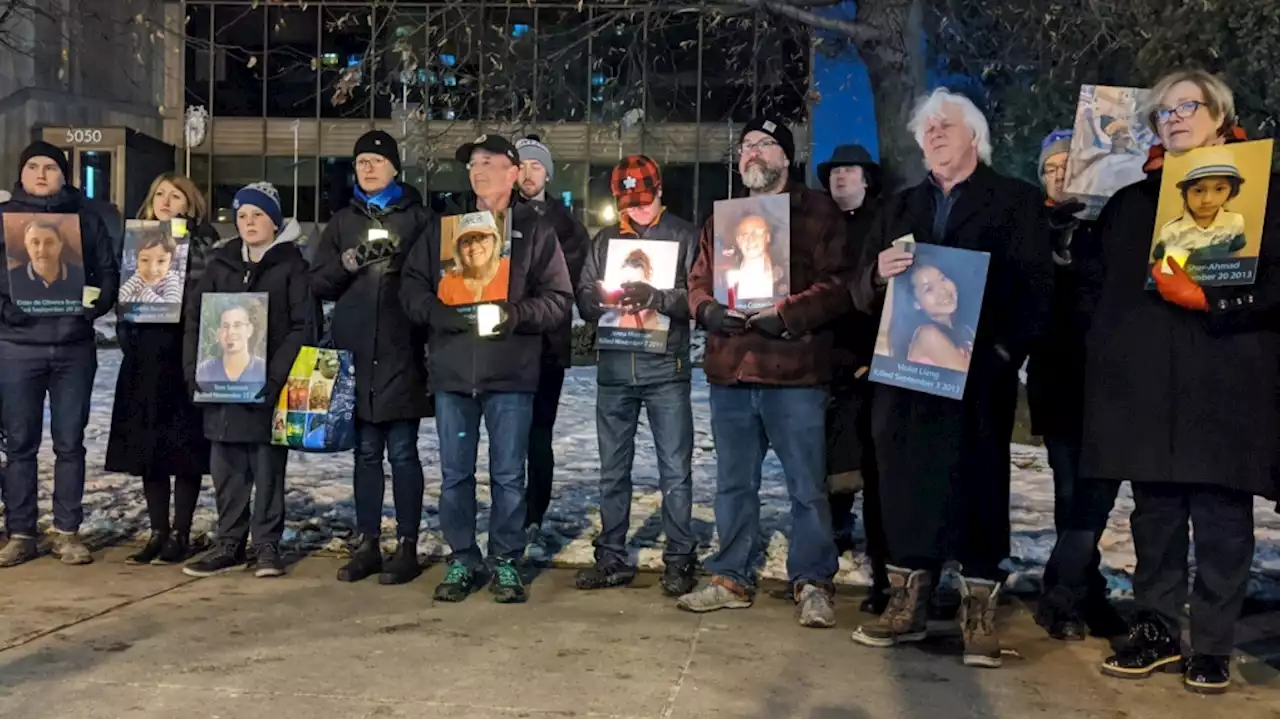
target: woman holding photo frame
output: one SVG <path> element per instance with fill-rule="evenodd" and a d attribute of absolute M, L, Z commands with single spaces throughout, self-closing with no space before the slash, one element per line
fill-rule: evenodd
<path fill-rule="evenodd" d="M 183 323 L 136 323 L 119 320 L 116 333 L 123 355 L 116 386 L 105 465 L 107 471 L 141 476 L 152 535 L 143 549 L 125 560 L 130 564 L 177 565 L 190 557 L 192 524 L 203 476 L 209 473 L 210 446 L 203 433 L 201 413 L 186 394 L 172 389 L 183 386 Z M 208 254 L 220 238 L 208 222 L 207 202 L 190 179 L 174 171 L 156 176 L 138 214 L 138 219 L 185 223 L 189 238 L 186 274 L 182 292 L 184 302 L 200 301 L 192 290 L 200 280 Z M 162 225 L 153 231 L 162 235 L 160 239 L 172 243 L 173 225 Z M 145 273 L 140 261 L 139 277 Z"/>
<path fill-rule="evenodd" d="M 1119 191 L 1102 211 L 1098 242 L 1079 248 L 1082 276 L 1081 301 L 1089 319 L 1081 476 L 1132 484 L 1135 506 L 1131 520 L 1137 563 L 1133 584 L 1139 613 L 1131 625 L 1128 645 L 1102 663 L 1104 675 L 1140 680 L 1158 672 L 1182 672 L 1188 691 L 1217 694 L 1229 688 L 1235 626 L 1245 599 L 1254 549 L 1254 495 L 1280 499 L 1280 455 L 1277 451 L 1280 336 L 1273 319 L 1280 306 L 1280 195 L 1271 184 L 1255 285 L 1238 287 L 1200 287 L 1175 259 L 1150 267 L 1156 291 L 1145 289 L 1165 157 L 1242 140 L 1231 89 L 1220 79 L 1202 71 L 1177 71 L 1161 79 L 1151 91 L 1149 124 L 1163 142 L 1149 154 L 1146 179 Z M 1190 656 L 1184 654 L 1179 636 L 1190 583 L 1188 522 L 1194 527 L 1197 575 L 1190 597 Z"/>

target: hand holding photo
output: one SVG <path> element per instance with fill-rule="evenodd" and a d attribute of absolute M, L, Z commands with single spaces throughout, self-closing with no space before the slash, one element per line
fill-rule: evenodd
<path fill-rule="evenodd" d="M 85 275 L 79 217 L 73 214 L 27 213 L 5 213 L 3 223 L 5 250 L 11 299 L 27 314 L 48 316 L 81 314 L 83 310 Z"/>
<path fill-rule="evenodd" d="M 1160 262 L 1160 273 L 1169 274 L 1173 271 L 1163 261 L 1167 256 L 1176 259 L 1192 279 L 1202 286 L 1248 285 L 1254 282 L 1260 250 L 1270 181 L 1273 140 L 1264 140 L 1200 148 L 1179 156 L 1166 156 L 1149 266 L 1154 267 Z M 1147 288 L 1154 288 L 1154 279 L 1148 276 Z"/>
<path fill-rule="evenodd" d="M 871 381 L 955 399 L 962 399 L 976 339 L 989 262 L 988 253 L 912 242 L 914 260 L 907 270 L 889 279 L 871 370 Z"/>
<path fill-rule="evenodd" d="M 611 349 L 660 353 L 665 350 L 670 327 L 670 318 L 662 314 L 653 306 L 658 292 L 674 288 L 679 255 L 679 243 L 660 240 L 639 240 L 615 238 L 609 240 L 602 291 L 609 311 L 599 319 L 596 348 L 603 350 Z"/>
<path fill-rule="evenodd" d="M 258 396 L 266 384 L 266 333 L 268 293 L 208 293 L 201 297 L 200 333 L 196 379 L 199 390 L 193 400 L 202 403 L 256 403 L 264 401 Z"/>
<path fill-rule="evenodd" d="M 783 194 L 716 201 L 713 220 L 715 257 L 713 263 L 715 297 L 721 304 L 750 312 L 772 306 L 790 294 L 790 196 Z"/>
<path fill-rule="evenodd" d="M 501 229 L 493 214 L 487 211 L 441 218 L 441 277 L 436 293 L 443 303 L 453 306 L 458 306 L 507 300 L 510 280 L 510 230 L 504 225 Z M 509 221 L 509 215 L 503 219 Z"/>

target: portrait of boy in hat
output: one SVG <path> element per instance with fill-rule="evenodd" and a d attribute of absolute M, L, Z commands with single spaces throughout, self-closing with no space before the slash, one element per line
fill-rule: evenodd
<path fill-rule="evenodd" d="M 1227 257 L 1247 246 L 1245 216 L 1227 208 L 1228 203 L 1239 196 L 1245 179 L 1237 166 L 1234 154 L 1226 148 L 1215 148 L 1211 151 L 1200 153 L 1197 160 L 1177 183 L 1183 206 L 1183 214 L 1162 227 L 1153 250 L 1153 260 L 1157 261 L 1176 248 L 1187 258 L 1183 262 Z"/>

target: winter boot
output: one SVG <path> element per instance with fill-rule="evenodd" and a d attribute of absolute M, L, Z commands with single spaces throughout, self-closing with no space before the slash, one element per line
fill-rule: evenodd
<path fill-rule="evenodd" d="M 961 577 L 960 582 L 962 600 L 958 617 L 964 641 L 963 663 L 968 667 L 998 668 L 1002 665 L 1001 648 L 995 629 L 995 616 L 1002 584 L 993 581 Z"/>
<path fill-rule="evenodd" d="M 153 532 L 149 540 L 142 550 L 126 558 L 125 563 L 132 566 L 143 565 L 149 565 L 161 555 L 165 544 L 166 538 L 164 534 Z"/>
<path fill-rule="evenodd" d="M 397 549 L 388 562 L 384 565 L 383 570 L 379 576 L 379 584 L 384 585 L 401 585 L 411 582 L 421 574 L 421 569 L 417 553 L 417 538 L 401 537 L 398 542 Z"/>
<path fill-rule="evenodd" d="M 698 613 L 702 613 L 726 609 L 749 608 L 753 602 L 753 597 L 747 588 L 725 577 L 715 575 L 706 586 L 699 590 L 693 591 L 680 597 L 677 602 L 677 607 L 683 610 Z"/>
<path fill-rule="evenodd" d="M 636 575 L 636 570 L 621 560 L 608 558 L 596 561 L 592 567 L 579 571 L 575 577 L 575 586 L 580 590 L 589 590 L 619 587 L 630 585 Z"/>
<path fill-rule="evenodd" d="M 200 559 L 187 565 L 182 569 L 185 575 L 195 577 L 208 577 L 230 572 L 244 570 L 247 566 L 244 543 L 232 541 L 221 541 L 217 547 Z"/>
<path fill-rule="evenodd" d="M 352 553 L 349 561 L 338 570 L 337 579 L 342 582 L 357 582 L 380 572 L 383 566 L 383 559 L 378 536 L 362 536 Z"/>
<path fill-rule="evenodd" d="M 1049 590 L 1041 599 L 1035 618 L 1037 624 L 1045 629 L 1051 638 L 1066 641 L 1082 641 L 1088 634 L 1088 627 L 1078 610 L 1079 604 L 1075 593 L 1065 586 L 1056 586 Z"/>
<path fill-rule="evenodd" d="M 1182 671 L 1182 655 L 1179 641 L 1158 617 L 1148 615 L 1140 617 L 1131 625 L 1126 646 L 1114 655 L 1103 662 L 1101 670 L 1104 675 L 1127 679 L 1145 679 L 1157 672 L 1173 673 Z"/>
<path fill-rule="evenodd" d="M 902 643 L 922 641 L 927 635 L 927 615 L 932 586 L 932 578 L 928 572 L 889 566 L 887 570 L 889 582 L 888 601 L 884 610 L 875 622 L 860 626 L 852 635 L 852 640 L 865 646 L 885 648 Z"/>
<path fill-rule="evenodd" d="M 268 578 L 284 576 L 286 572 L 286 567 L 278 543 L 272 542 L 267 542 L 256 547 L 256 555 L 253 566 L 255 578 Z"/>
<path fill-rule="evenodd" d="M 527 601 L 527 592 L 522 580 L 518 566 L 515 561 L 508 559 L 499 559 L 494 564 L 494 571 L 489 588 L 494 597 L 494 602 L 508 604 L 523 603 Z"/>
<path fill-rule="evenodd" d="M 176 565 L 190 559 L 192 548 L 189 532 L 175 532 L 167 538 L 159 555 L 150 562 L 154 565 Z"/>
<path fill-rule="evenodd" d="M 59 558 L 62 563 L 68 565 L 86 565 L 93 562 L 92 555 L 77 533 L 71 532 L 55 532 L 51 552 L 54 556 Z"/>
<path fill-rule="evenodd" d="M 38 555 L 37 540 L 31 536 L 19 534 L 12 534 L 3 549 L 0 549 L 0 568 L 14 567 L 35 559 Z"/>
<path fill-rule="evenodd" d="M 456 559 L 450 562 L 443 581 L 435 588 L 433 596 L 435 601 L 450 602 L 462 602 L 479 587 L 479 580 L 475 572 L 460 560 Z"/>
<path fill-rule="evenodd" d="M 666 563 L 660 581 L 663 593 L 670 597 L 678 597 L 690 593 L 696 588 L 698 567 L 696 560 L 690 559 L 678 561 L 674 560 Z"/>
<path fill-rule="evenodd" d="M 834 627 L 836 622 L 834 608 L 832 600 L 832 593 L 829 589 L 810 583 L 801 583 L 796 588 L 794 595 L 797 617 L 801 626 L 813 628 L 829 628 Z"/>
<path fill-rule="evenodd" d="M 859 608 L 861 612 L 878 616 L 883 613 L 889 602 L 889 591 L 888 586 L 880 584 L 873 584 L 868 596 L 862 601 Z"/>
<path fill-rule="evenodd" d="M 1188 660 L 1184 674 L 1184 687 L 1189 691 L 1201 694 L 1220 694 L 1226 692 L 1230 685 L 1230 656 L 1219 656 L 1199 654 L 1195 654 Z"/>

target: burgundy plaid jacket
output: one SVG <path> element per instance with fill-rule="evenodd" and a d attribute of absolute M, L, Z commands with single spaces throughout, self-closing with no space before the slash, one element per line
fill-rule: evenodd
<path fill-rule="evenodd" d="M 847 269 L 846 220 L 829 196 L 794 182 L 791 186 L 790 273 L 792 294 L 777 306 L 792 339 L 774 339 L 754 331 L 734 337 L 708 335 L 704 369 L 709 383 L 723 385 L 752 383 L 775 386 L 822 386 L 831 382 L 833 366 L 833 320 L 852 310 L 850 294 L 836 276 Z M 714 243 L 714 219 L 709 217 L 701 233 L 698 257 L 689 276 L 688 291 L 691 311 L 696 318 L 703 303 L 715 302 L 713 285 Z"/>

